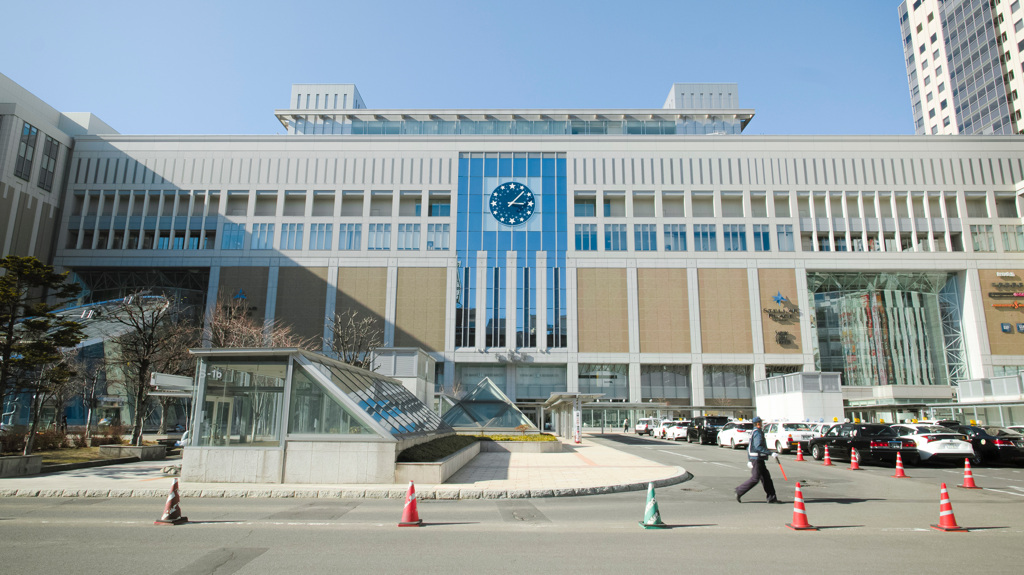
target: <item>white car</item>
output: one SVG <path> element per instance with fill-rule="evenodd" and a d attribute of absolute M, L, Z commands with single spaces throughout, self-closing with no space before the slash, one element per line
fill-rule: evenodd
<path fill-rule="evenodd" d="M 1008 426 L 1007 429 L 1009 429 L 1021 434 L 1024 435 L 1024 426 L 1018 425 L 1014 425 L 1012 426 Z"/>
<path fill-rule="evenodd" d="M 736 422 L 729 422 L 718 432 L 717 441 L 719 447 L 723 447 L 728 446 L 734 449 L 738 447 L 745 446 L 749 444 L 751 434 L 754 428 L 754 423 L 738 421 Z"/>
<path fill-rule="evenodd" d="M 971 444 L 965 435 L 944 427 L 926 424 L 895 424 L 891 426 L 899 436 L 913 439 L 917 446 L 920 461 L 938 461 L 961 462 L 966 458 L 973 458 L 975 454 Z"/>
<path fill-rule="evenodd" d="M 685 440 L 690 422 L 688 421 L 683 421 L 678 420 L 674 421 L 671 421 L 669 426 L 665 430 L 665 439 L 676 441 Z"/>
<path fill-rule="evenodd" d="M 664 420 L 653 430 L 651 435 L 658 438 L 665 439 L 667 438 L 667 429 L 672 426 L 674 422 L 671 420 Z"/>
<path fill-rule="evenodd" d="M 811 423 L 809 424 L 811 432 L 814 434 L 814 437 L 820 437 L 824 436 L 827 432 L 833 425 L 837 425 L 837 423 L 827 422 L 829 423 L 822 423 Z"/>
<path fill-rule="evenodd" d="M 656 418 L 640 418 L 634 428 L 637 435 L 652 435 L 653 431 L 660 425 L 660 419 Z"/>
<path fill-rule="evenodd" d="M 773 422 L 764 425 L 765 438 L 767 447 L 781 453 L 786 453 L 792 450 L 796 450 L 798 445 L 806 452 L 810 440 L 819 436 L 812 428 L 812 424 L 804 422 Z"/>

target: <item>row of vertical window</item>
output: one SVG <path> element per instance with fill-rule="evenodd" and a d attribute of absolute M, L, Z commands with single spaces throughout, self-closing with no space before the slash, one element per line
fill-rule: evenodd
<path fill-rule="evenodd" d="M 662 228 L 661 241 L 663 250 L 669 252 L 688 250 L 687 224 L 664 224 Z M 693 251 L 718 251 L 718 232 L 716 224 L 695 224 L 692 231 L 692 241 Z M 638 251 L 658 251 L 658 224 L 633 224 L 633 250 Z M 722 226 L 722 250 L 727 251 L 748 251 L 746 224 L 727 224 Z M 606 224 L 603 229 L 604 251 L 628 251 L 628 224 Z M 598 251 L 598 224 L 575 224 L 575 250 L 580 251 Z M 752 228 L 752 240 L 754 251 L 771 251 L 770 226 L 766 224 L 754 224 Z M 778 251 L 794 251 L 793 225 L 776 225 Z"/>
<path fill-rule="evenodd" d="M 15 165 L 14 176 L 30 182 L 31 178 L 38 138 L 38 129 L 27 122 L 24 122 Z M 40 163 L 37 186 L 48 192 L 52 190 L 56 164 L 59 153 L 59 143 L 50 136 L 45 136 Z"/>
<path fill-rule="evenodd" d="M 310 224 L 308 245 L 304 243 L 305 223 L 282 224 L 277 238 L 277 249 L 284 250 L 334 250 L 334 225 L 329 223 Z M 366 236 L 366 249 L 371 250 L 391 250 L 392 224 L 368 224 Z M 258 223 L 253 225 L 250 237 L 249 250 L 275 249 L 275 223 Z M 362 250 L 362 224 L 339 224 L 337 249 L 344 251 Z M 396 249 L 414 251 L 420 249 L 421 224 L 403 224 L 397 224 Z M 232 250 L 245 248 L 246 223 L 224 223 L 221 249 Z M 450 224 L 427 224 L 427 250 L 449 250 Z"/>

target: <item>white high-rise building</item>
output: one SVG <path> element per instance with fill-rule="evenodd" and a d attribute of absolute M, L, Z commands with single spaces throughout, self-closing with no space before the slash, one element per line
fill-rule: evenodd
<path fill-rule="evenodd" d="M 1024 12 L 1021 8 L 1021 0 L 908 0 L 900 3 L 899 12 L 916 134 L 1020 134 L 1024 89 Z"/>

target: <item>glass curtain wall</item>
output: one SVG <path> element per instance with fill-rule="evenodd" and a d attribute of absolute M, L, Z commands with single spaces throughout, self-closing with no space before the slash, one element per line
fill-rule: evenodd
<path fill-rule="evenodd" d="M 578 376 L 579 392 L 587 394 L 603 393 L 601 400 L 618 399 L 627 400 L 629 391 L 628 378 L 628 364 L 578 364 Z"/>
<path fill-rule="evenodd" d="M 255 360 L 219 358 L 200 361 L 200 369 L 205 370 L 205 395 L 202 406 L 203 418 L 197 438 L 197 446 L 217 446 L 242 445 L 254 447 L 280 445 L 282 429 L 283 399 L 288 363 L 288 357 L 274 357 Z"/>
<path fill-rule="evenodd" d="M 564 153 L 469 153 L 460 155 L 458 211 L 456 242 L 458 258 L 455 330 L 456 347 L 516 348 L 536 348 L 542 344 L 549 348 L 564 348 L 567 344 L 565 297 L 565 259 L 567 237 L 566 166 Z M 506 182 L 515 182 L 529 187 L 538 205 L 529 221 L 517 226 L 502 225 L 491 215 L 487 200 L 494 189 Z M 478 281 L 477 268 L 482 254 L 487 255 L 483 281 Z M 515 309 L 508 309 L 509 273 L 513 282 Z M 544 281 L 544 309 L 538 309 L 540 282 L 541 277 Z M 477 310 L 478 290 L 484 290 L 484 309 Z M 514 341 L 508 341 L 508 323 L 514 324 Z M 514 266 L 508 255 L 515 253 Z"/>
<path fill-rule="evenodd" d="M 821 371 L 835 371 L 843 374 L 843 385 L 865 386 L 876 385 L 948 385 L 947 353 L 960 356 L 959 327 L 949 309 L 950 291 L 942 292 L 951 281 L 955 284 L 955 275 L 943 273 L 869 274 L 812 274 L 808 276 L 810 304 L 815 311 L 812 322 L 817 348 L 816 364 Z"/>

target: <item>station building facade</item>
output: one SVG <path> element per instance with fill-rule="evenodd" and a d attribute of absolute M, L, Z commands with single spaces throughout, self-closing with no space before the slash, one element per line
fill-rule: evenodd
<path fill-rule="evenodd" d="M 541 404 L 554 392 L 604 394 L 585 416 L 587 424 L 617 426 L 642 415 L 751 414 L 755 380 L 796 371 L 839 371 L 847 407 L 953 402 L 958 380 L 1014 374 L 1024 368 L 1024 142 L 1015 136 L 755 136 L 741 133 L 755 112 L 739 107 L 736 84 L 675 84 L 661 109 L 388 110 L 367 108 L 354 85 L 294 85 L 287 107 L 275 112 L 288 134 L 260 136 L 164 136 L 97 134 L 74 137 L 53 263 L 72 272 L 97 302 L 155 282 L 212 308 L 227 299 L 245 298 L 257 316 L 278 320 L 311 337 L 330 337 L 324 319 L 349 308 L 378 319 L 388 347 L 420 347 L 436 360 L 435 385 L 441 391 L 489 378 L 538 424 L 546 423 Z"/>

